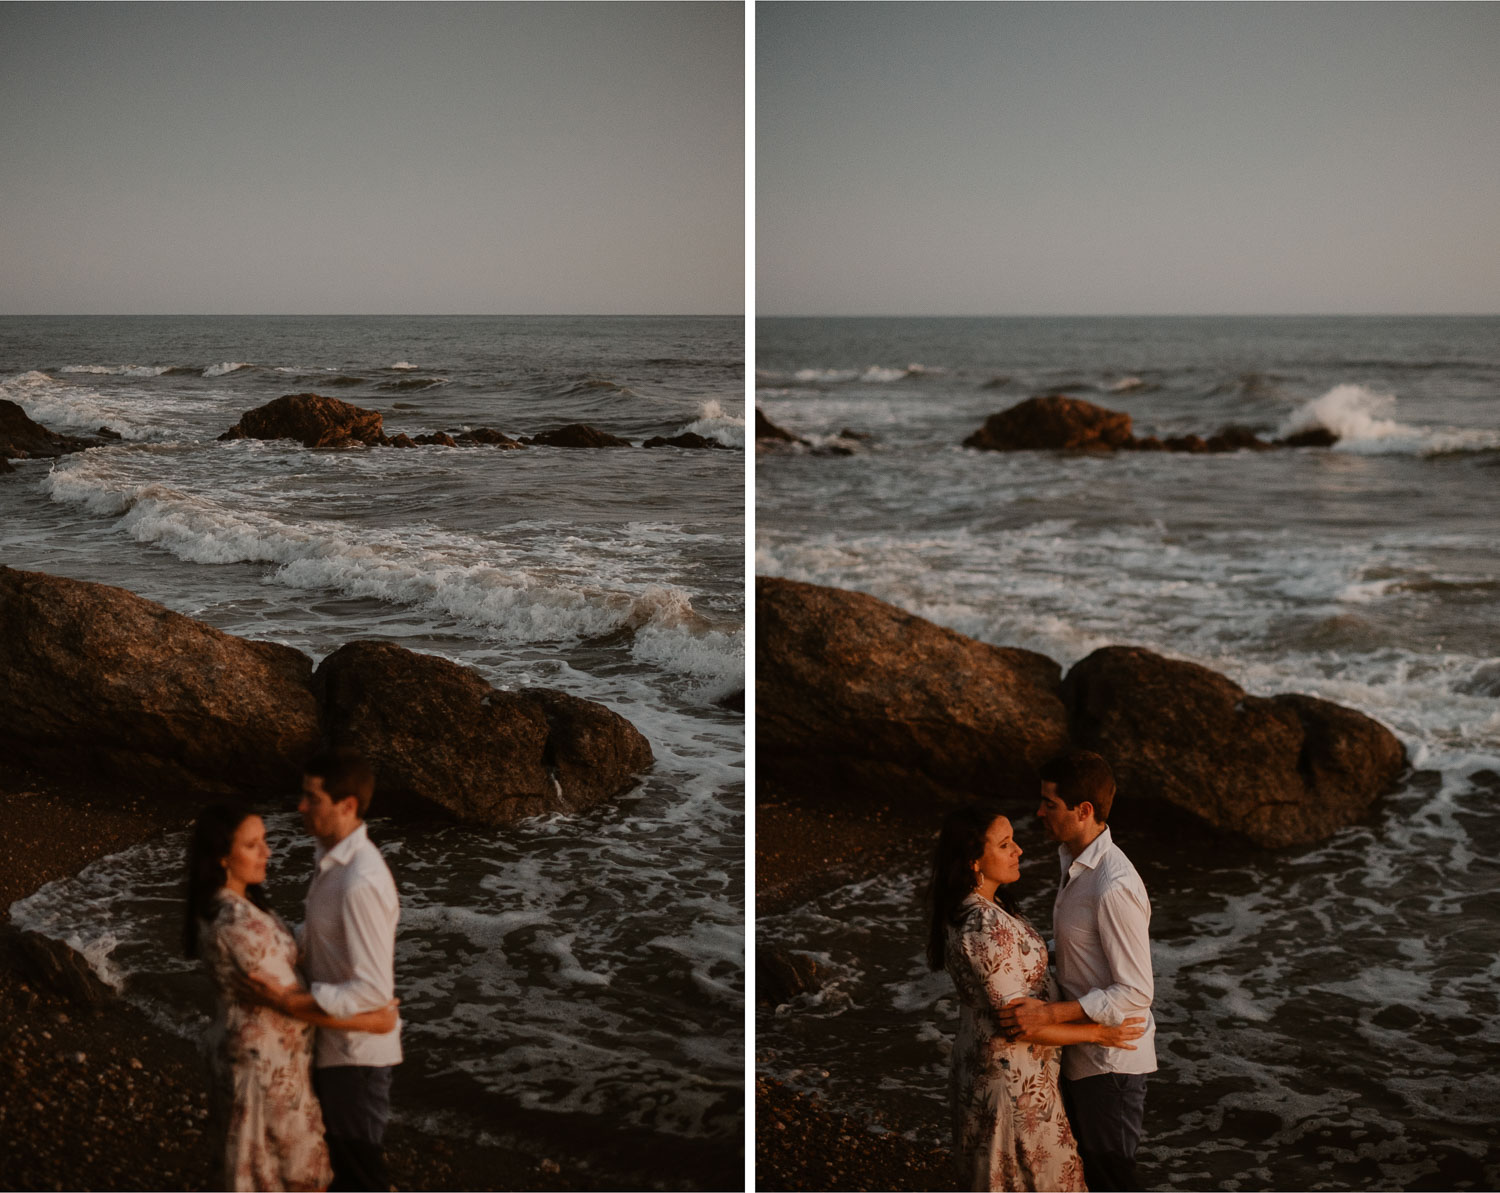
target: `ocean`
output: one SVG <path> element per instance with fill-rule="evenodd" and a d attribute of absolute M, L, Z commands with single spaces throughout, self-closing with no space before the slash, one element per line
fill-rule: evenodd
<path fill-rule="evenodd" d="M 1133 644 L 1215 668 L 1257 695 L 1302 691 L 1357 708 L 1389 725 L 1407 746 L 1413 770 L 1365 821 L 1316 846 L 1271 852 L 1229 842 L 1205 854 L 1122 833 L 1151 895 L 1159 1069 L 1149 1089 L 1141 1166 L 1148 1189 L 1456 1189 L 1500 1187 L 1500 504 L 1500 319 L 1492 318 L 763 319 L 758 323 L 757 402 L 772 421 L 821 445 L 846 428 L 872 436 L 846 458 L 768 450 L 757 457 L 757 572 L 867 592 L 981 641 L 1041 651 L 1067 667 L 1104 644 Z M 945 1143 L 947 1050 L 957 1013 L 948 978 L 925 971 L 919 872 L 882 874 L 757 923 L 757 937 L 813 954 L 830 979 L 822 991 L 757 1019 L 757 1068 L 890 1130 Z M 1334 447 L 1207 455 L 986 453 L 958 446 L 988 415 L 1045 392 L 1062 392 L 1131 414 L 1137 435 L 1209 434 L 1232 423 L 1273 435 L 1322 424 L 1342 436 Z M 1022 910 L 1047 930 L 1058 862 L 1035 817 L 1019 816 Z"/>
<path fill-rule="evenodd" d="M 718 703 L 744 687 L 744 334 L 740 318 L 498 317 L 21 317 L 0 319 L 0 393 L 50 429 L 87 434 L 107 425 L 121 441 L 54 461 L 21 461 L 0 483 L 0 558 L 7 565 L 118 585 L 236 635 L 285 643 L 319 660 L 347 641 L 375 637 L 469 665 L 498 687 L 548 686 L 609 705 L 649 738 L 657 761 L 636 791 L 583 815 L 544 817 L 500 830 L 395 823 L 371 822 L 404 896 L 396 965 L 407 1055 L 396 1096 L 398 1117 L 472 1140 L 586 1131 L 600 1147 L 668 1148 L 695 1170 L 738 1169 L 743 1128 L 744 784 L 742 715 Z M 174 837 L 107 858 L 13 906 L 13 920 L 73 944 L 155 1020 L 188 1035 L 206 1023 L 206 985 L 176 946 L 184 840 Z M 382 412 L 388 435 L 489 426 L 516 437 L 579 421 L 632 440 L 693 430 L 734 450 L 394 449 L 311 451 L 291 442 L 217 441 L 243 412 L 285 394 L 312 390 Z M 295 921 L 312 862 L 289 797 L 269 822 L 272 899 Z"/>

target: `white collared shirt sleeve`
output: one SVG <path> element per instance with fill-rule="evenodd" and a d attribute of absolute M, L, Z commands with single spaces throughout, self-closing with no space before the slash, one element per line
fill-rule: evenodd
<path fill-rule="evenodd" d="M 324 1013 L 340 1018 L 382 1007 L 394 997 L 394 944 L 399 908 L 390 906 L 385 891 L 370 882 L 350 885 L 342 902 L 341 910 L 345 941 L 352 974 L 348 980 L 339 983 L 311 982 L 310 992 Z"/>
<path fill-rule="evenodd" d="M 1077 999 L 1090 1020 L 1107 1025 L 1120 1025 L 1126 1018 L 1142 1015 L 1151 1007 L 1154 991 L 1149 941 L 1150 907 L 1139 892 L 1124 884 L 1109 887 L 1101 893 L 1097 906 L 1098 943 L 1104 955 L 1112 981 L 1107 987 L 1090 989 Z"/>

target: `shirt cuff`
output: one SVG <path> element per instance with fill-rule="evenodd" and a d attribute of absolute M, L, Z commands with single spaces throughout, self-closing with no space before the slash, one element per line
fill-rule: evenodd
<path fill-rule="evenodd" d="M 313 982 L 309 987 L 309 992 L 317 1003 L 322 1012 L 334 1018 L 346 1017 L 350 1012 L 341 1009 L 341 989 L 337 984 Z"/>
<path fill-rule="evenodd" d="M 1125 1015 L 1116 1009 L 1106 993 L 1099 989 L 1093 989 L 1081 996 L 1078 1001 L 1085 1014 L 1094 1022 L 1107 1025 L 1121 1025 L 1124 1021 Z"/>

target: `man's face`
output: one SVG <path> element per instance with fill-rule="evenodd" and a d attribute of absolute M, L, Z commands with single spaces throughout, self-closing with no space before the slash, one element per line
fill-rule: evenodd
<path fill-rule="evenodd" d="M 345 823 L 350 809 L 356 802 L 350 797 L 336 803 L 324 788 L 321 777 L 304 775 L 302 781 L 302 795 L 298 806 L 306 831 L 321 843 L 338 842 L 345 833 Z"/>
<path fill-rule="evenodd" d="M 1043 781 L 1037 815 L 1042 821 L 1053 840 L 1064 844 L 1076 836 L 1086 815 L 1092 817 L 1091 805 L 1081 804 L 1076 809 L 1069 809 L 1058 796 L 1055 784 Z"/>

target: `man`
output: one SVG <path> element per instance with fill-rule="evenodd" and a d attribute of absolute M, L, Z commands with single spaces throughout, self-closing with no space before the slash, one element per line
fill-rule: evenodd
<path fill-rule="evenodd" d="M 364 824 L 375 785 L 372 771 L 359 755 L 346 749 L 322 752 L 305 764 L 299 808 L 305 827 L 316 840 L 316 869 L 305 900 L 305 921 L 299 938 L 309 991 L 284 991 L 252 977 L 247 980 L 260 998 L 290 1013 L 299 1008 L 341 1017 L 386 1006 L 394 997 L 394 949 L 400 902 L 392 876 Z M 389 1190 L 383 1152 L 393 1068 L 402 1060 L 399 1022 L 396 1031 L 378 1034 L 319 1029 L 314 1060 L 314 1087 L 321 1104 L 334 1176 L 330 1190 Z"/>
<path fill-rule="evenodd" d="M 1039 816 L 1058 845 L 1062 876 L 1053 911 L 1054 959 L 1063 1001 L 1052 1003 L 1029 999 L 1010 1004 L 1000 1016 L 1002 1025 L 1018 1033 L 1051 1024 L 1088 1020 L 1116 1025 L 1133 1016 L 1145 1016 L 1145 1031 L 1134 1051 L 1087 1044 L 1066 1047 L 1062 1063 L 1062 1092 L 1091 1190 L 1139 1190 L 1134 1157 L 1140 1140 L 1147 1074 L 1156 1070 L 1152 970 L 1148 934 L 1151 906 L 1138 872 L 1112 840 L 1107 823 L 1116 787 L 1106 760 L 1091 751 L 1070 751 L 1042 768 Z"/>

